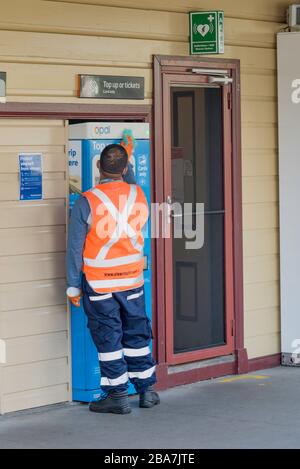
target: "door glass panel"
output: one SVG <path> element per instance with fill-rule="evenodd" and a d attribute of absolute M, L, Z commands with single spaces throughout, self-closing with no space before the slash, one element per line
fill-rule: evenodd
<path fill-rule="evenodd" d="M 192 204 L 190 210 L 193 214 L 193 226 L 195 221 L 196 203 L 204 203 L 204 246 L 200 249 L 186 249 L 186 238 L 177 239 L 173 237 L 173 257 L 174 353 L 181 353 L 225 344 L 225 301 L 224 262 L 224 205 L 222 95 L 220 88 L 189 87 L 171 87 L 172 136 L 172 176 L 172 202 Z"/>

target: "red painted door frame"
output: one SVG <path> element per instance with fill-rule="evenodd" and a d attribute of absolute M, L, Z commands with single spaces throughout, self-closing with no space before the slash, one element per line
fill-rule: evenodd
<path fill-rule="evenodd" d="M 165 238 L 165 273 L 166 325 L 166 358 L 168 364 L 175 364 L 186 363 L 226 355 L 233 353 L 234 344 L 233 341 L 233 279 L 232 246 L 232 169 L 231 157 L 232 153 L 231 142 L 231 107 L 228 103 L 232 102 L 228 98 L 231 94 L 230 85 L 224 85 L 222 89 L 223 127 L 223 150 L 224 180 L 224 201 L 225 215 L 224 223 L 225 270 L 225 303 L 226 319 L 225 330 L 226 344 L 218 347 L 211 347 L 206 349 L 177 354 L 174 353 L 174 345 L 173 296 L 173 258 L 172 237 Z M 188 84 L 189 85 L 209 85 L 208 76 L 187 74 L 186 76 L 167 73 L 163 77 L 163 112 L 165 116 L 163 140 L 164 144 L 164 176 L 165 200 L 172 195 L 171 178 L 171 115 L 170 90 L 172 85 Z"/>
<path fill-rule="evenodd" d="M 233 80 L 228 110 L 227 103 L 227 93 L 223 95 L 225 109 L 231 114 L 230 119 L 225 119 L 225 132 L 230 132 L 232 136 L 230 144 L 226 147 L 225 157 L 231 159 L 231 164 L 227 164 L 224 176 L 227 187 L 225 203 L 229 211 L 226 223 L 226 255 L 229 266 L 226 304 L 232 325 L 233 337 L 226 336 L 229 341 L 229 348 L 223 350 L 222 355 L 226 355 L 230 349 L 234 351 L 235 361 L 233 366 L 222 365 L 210 366 L 204 371 L 179 372 L 178 376 L 168 373 L 168 366 L 174 364 L 173 356 L 169 352 L 172 341 L 170 330 L 167 325 L 167 317 L 170 313 L 171 297 L 172 293 L 170 280 L 171 272 L 166 267 L 164 260 L 170 253 L 170 246 L 162 239 L 156 240 L 157 272 L 156 280 L 157 300 L 157 336 L 159 369 L 158 373 L 162 382 L 162 387 L 229 373 L 240 373 L 248 371 L 248 362 L 247 353 L 244 347 L 243 285 L 242 236 L 242 197 L 240 104 L 240 65 L 238 60 L 211 59 L 192 57 L 154 56 L 154 112 L 155 186 L 156 202 L 162 203 L 166 201 L 166 195 L 170 194 L 170 177 L 168 173 L 164 154 L 166 147 L 170 147 L 168 140 L 170 133 L 170 119 L 164 114 L 164 100 L 169 91 L 171 77 L 176 75 L 178 81 L 183 82 L 196 80 L 188 78 L 192 76 L 192 68 L 227 69 Z M 193 356 L 183 358 L 182 362 L 204 359 L 208 359 L 210 354 L 198 353 Z M 227 325 L 227 334 L 231 333 Z"/>

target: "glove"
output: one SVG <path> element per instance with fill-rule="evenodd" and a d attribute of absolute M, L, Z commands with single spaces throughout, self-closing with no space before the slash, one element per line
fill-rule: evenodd
<path fill-rule="evenodd" d="M 128 161 L 130 162 L 131 160 L 135 145 L 136 142 L 131 129 L 125 129 L 123 133 L 123 138 L 120 144 L 124 147 L 128 155 Z"/>
<path fill-rule="evenodd" d="M 74 287 L 69 287 L 66 292 L 67 296 L 70 301 L 74 306 L 79 307 L 80 305 L 80 298 L 82 297 L 82 293 L 81 289 Z"/>

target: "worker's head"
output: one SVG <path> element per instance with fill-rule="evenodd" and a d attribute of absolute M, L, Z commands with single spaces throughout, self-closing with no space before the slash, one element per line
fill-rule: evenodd
<path fill-rule="evenodd" d="M 125 174 L 127 170 L 128 156 L 126 151 L 124 147 L 118 144 L 110 144 L 104 148 L 101 154 L 99 164 L 100 173 L 102 178 L 107 178 L 116 179 L 120 178 Z"/>

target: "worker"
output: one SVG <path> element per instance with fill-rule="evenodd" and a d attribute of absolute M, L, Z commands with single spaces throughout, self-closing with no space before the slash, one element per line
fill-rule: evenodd
<path fill-rule="evenodd" d="M 67 296 L 74 306 L 79 306 L 83 296 L 83 304 L 92 338 L 98 351 L 103 396 L 98 400 L 89 404 L 89 408 L 91 412 L 127 414 L 131 412 L 128 394 L 128 379 L 132 382 L 139 396 L 139 407 L 150 408 L 160 403 L 159 395 L 154 391 L 153 386 L 156 382 L 155 365 L 149 345 L 152 337 L 151 325 L 145 311 L 145 303 L 143 271 L 143 240 L 142 229 L 148 218 L 148 207 L 144 193 L 138 185 L 133 184 L 133 172 L 128 159 L 126 148 L 132 153 L 133 139 L 129 137 L 122 145 L 112 144 L 103 149 L 98 166 L 100 170 L 100 183 L 94 188 L 84 193 L 74 206 L 72 211 L 69 228 L 67 255 Z"/>

